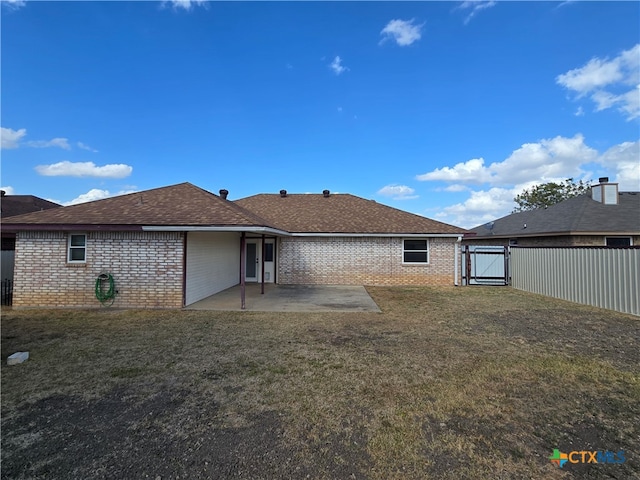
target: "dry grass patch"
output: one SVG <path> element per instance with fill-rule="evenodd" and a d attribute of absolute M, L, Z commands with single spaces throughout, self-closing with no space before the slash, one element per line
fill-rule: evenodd
<path fill-rule="evenodd" d="M 640 466 L 634 452 L 640 452 L 639 319 L 502 288 L 369 288 L 382 313 L 327 313 L 319 314 L 175 311 L 3 311 L 2 358 L 18 350 L 30 350 L 31 360 L 17 367 L 2 366 L 2 478 L 156 478 L 370 478 L 629 478 L 640 475 Z M 626 450 L 628 461 L 620 465 L 571 465 L 559 470 L 547 460 L 553 448 L 564 450 Z"/>

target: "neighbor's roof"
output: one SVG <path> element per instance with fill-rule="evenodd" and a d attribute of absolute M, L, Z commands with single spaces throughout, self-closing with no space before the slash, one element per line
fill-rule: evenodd
<path fill-rule="evenodd" d="M 84 227 L 88 229 L 100 229 L 129 228 L 138 229 L 144 226 L 165 226 L 169 225 L 184 226 L 270 226 L 265 220 L 229 201 L 189 183 L 183 183 L 170 186 L 39 212 L 22 215 L 3 220 L 3 228 L 17 230 L 21 228 L 50 230 L 71 227 Z"/>
<path fill-rule="evenodd" d="M 0 202 L 0 216 L 4 219 L 8 217 L 60 207 L 62 205 L 31 195 L 2 195 Z"/>
<path fill-rule="evenodd" d="M 463 234 L 467 230 L 380 204 L 374 201 L 348 194 L 330 194 L 327 198 L 322 194 L 288 194 L 284 197 L 278 194 L 259 194 L 234 201 L 235 203 L 255 213 L 281 229 L 293 233 L 411 234 Z"/>
<path fill-rule="evenodd" d="M 567 235 L 606 234 L 617 234 L 640 235 L 640 192 L 618 192 L 618 205 L 606 205 L 591 199 L 591 192 L 571 198 L 546 208 L 542 208 L 513 214 L 503 217 L 493 222 L 475 227 L 470 231 L 478 233 L 474 238 L 519 237 L 532 236 Z"/>

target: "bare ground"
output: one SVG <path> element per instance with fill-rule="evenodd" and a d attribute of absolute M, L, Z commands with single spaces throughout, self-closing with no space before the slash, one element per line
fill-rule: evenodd
<path fill-rule="evenodd" d="M 2 311 L 2 479 L 222 478 L 274 479 L 499 478 L 640 478 L 640 322 L 638 318 L 502 288 L 368 288 L 383 313 L 278 313 L 102 310 L 90 311 Z M 618 464 L 567 464 L 561 470 L 548 461 L 554 447 L 566 452 L 577 450 L 625 451 L 625 462 Z M 30 360 L 18 366 L 6 367 L 6 356 L 16 351 L 30 351 Z"/>

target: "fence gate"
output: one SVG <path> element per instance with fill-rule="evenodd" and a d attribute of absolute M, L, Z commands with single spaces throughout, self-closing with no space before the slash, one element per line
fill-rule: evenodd
<path fill-rule="evenodd" d="M 509 251 L 507 246 L 474 246 L 466 245 L 463 250 L 462 273 L 463 285 L 509 285 Z"/>

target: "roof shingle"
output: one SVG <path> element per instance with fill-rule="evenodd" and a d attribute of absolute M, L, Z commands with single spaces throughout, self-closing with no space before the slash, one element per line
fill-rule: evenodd
<path fill-rule="evenodd" d="M 478 233 L 475 238 L 497 237 L 502 236 L 517 237 L 554 234 L 619 233 L 640 233 L 640 192 L 619 192 L 617 205 L 606 205 L 592 199 L 589 193 L 568 199 L 548 207 L 512 214 L 501 218 L 494 221 L 490 229 L 487 224 L 475 227 L 470 231 Z"/>
<path fill-rule="evenodd" d="M 331 194 L 326 197 L 321 194 L 288 194 L 283 197 L 278 194 L 259 194 L 234 201 L 239 205 L 266 219 L 283 230 L 294 233 L 407 234 L 462 234 L 466 231 L 460 228 L 400 210 L 349 194 Z"/>
<path fill-rule="evenodd" d="M 169 225 L 184 226 L 270 226 L 262 219 L 232 202 L 221 198 L 214 194 L 188 183 L 159 188 L 50 210 L 22 215 L 3 220 L 3 224 L 9 227 L 13 224 L 48 225 L 94 225 L 165 226 Z"/>

